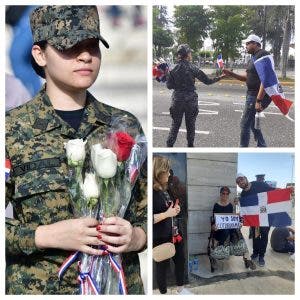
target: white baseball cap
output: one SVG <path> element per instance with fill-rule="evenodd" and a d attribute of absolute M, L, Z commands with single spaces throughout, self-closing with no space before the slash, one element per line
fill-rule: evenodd
<path fill-rule="evenodd" d="M 250 34 L 245 41 L 245 43 L 250 42 L 255 42 L 261 44 L 262 44 L 262 42 L 260 38 L 256 35 L 254 34 Z"/>
<path fill-rule="evenodd" d="M 237 173 L 236 178 L 236 179 L 244 177 L 247 177 L 245 175 L 241 173 Z"/>

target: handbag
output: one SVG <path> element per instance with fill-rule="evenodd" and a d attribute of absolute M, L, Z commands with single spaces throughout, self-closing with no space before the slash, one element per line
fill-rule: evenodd
<path fill-rule="evenodd" d="M 175 248 L 174 243 L 170 242 L 166 242 L 164 243 L 159 245 L 153 248 L 152 254 L 154 262 L 160 262 L 168 259 L 173 257 L 174 256 L 176 252 Z M 172 231 L 173 229 L 174 222 L 172 216 Z"/>
<path fill-rule="evenodd" d="M 175 254 L 176 253 L 174 244 L 170 242 L 166 242 L 166 243 L 161 244 L 153 248 L 153 253 L 152 251 L 153 256 L 153 260 L 156 262 L 160 262 L 168 259 L 174 256 Z"/>

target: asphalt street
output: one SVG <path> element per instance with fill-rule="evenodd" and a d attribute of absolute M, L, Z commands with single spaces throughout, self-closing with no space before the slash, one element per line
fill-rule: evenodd
<path fill-rule="evenodd" d="M 196 123 L 195 147 L 239 147 L 240 131 L 240 121 L 244 107 L 246 90 L 245 84 L 235 82 L 221 81 L 213 85 L 207 86 L 197 81 L 196 86 L 198 95 L 199 113 Z M 272 104 L 263 112 L 265 116 L 261 122 L 261 128 L 268 147 L 294 147 L 294 122 L 288 119 L 281 114 L 277 107 Z M 166 147 L 165 143 L 171 126 L 171 119 L 169 113 L 169 109 L 171 101 L 171 91 L 166 88 L 166 85 L 153 81 L 153 147 Z M 184 118 L 174 147 L 187 147 L 185 124 Z M 285 86 L 283 87 L 286 98 L 294 101 L 295 93 L 294 86 Z M 256 147 L 252 132 L 249 147 Z M 289 116 L 294 120 L 294 105 L 290 110 Z"/>

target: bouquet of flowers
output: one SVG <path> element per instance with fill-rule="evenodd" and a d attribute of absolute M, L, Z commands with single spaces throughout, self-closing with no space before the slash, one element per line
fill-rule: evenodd
<path fill-rule="evenodd" d="M 147 145 L 145 135 L 138 135 L 133 137 L 124 130 L 113 130 L 97 141 L 86 147 L 86 141 L 80 140 L 71 140 L 65 144 L 69 170 L 69 189 L 75 217 L 89 216 L 97 219 L 101 222 L 105 218 L 113 216 L 118 216 L 123 218 L 131 197 L 131 193 L 140 172 L 140 170 L 147 157 Z M 86 295 L 95 294 L 126 294 L 126 284 L 122 266 L 121 256 L 117 254 L 109 253 L 104 245 L 99 247 L 103 251 L 104 255 L 100 256 L 94 256 L 77 252 L 73 254 L 64 262 L 59 271 L 59 277 L 62 278 L 63 274 L 70 264 L 79 259 L 79 278 L 81 293 Z M 87 154 L 85 148 L 90 148 Z"/>

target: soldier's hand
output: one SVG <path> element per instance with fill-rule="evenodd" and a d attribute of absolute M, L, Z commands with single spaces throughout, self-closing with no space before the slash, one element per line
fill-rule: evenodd
<path fill-rule="evenodd" d="M 101 236 L 101 241 L 107 245 L 108 252 L 116 253 L 120 253 L 140 250 L 144 246 L 146 242 L 146 235 L 142 228 L 138 227 L 133 227 L 130 222 L 122 218 L 118 217 L 111 217 L 104 219 L 103 223 L 97 227 Z"/>
<path fill-rule="evenodd" d="M 35 234 L 35 242 L 37 247 L 41 249 L 51 248 L 62 249 L 72 251 L 80 251 L 92 255 L 102 255 L 103 251 L 90 246 L 97 246 L 105 244 L 101 240 L 98 232 L 96 227 L 100 222 L 93 218 L 81 218 L 79 219 L 72 219 L 61 221 L 48 225 L 42 225 L 37 228 Z"/>

